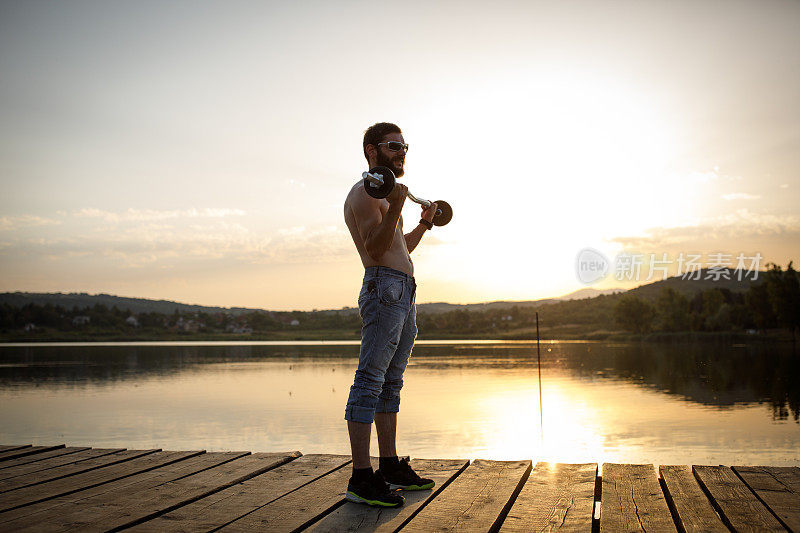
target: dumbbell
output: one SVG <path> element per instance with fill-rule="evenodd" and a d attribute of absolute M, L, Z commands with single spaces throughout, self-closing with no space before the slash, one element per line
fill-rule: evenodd
<path fill-rule="evenodd" d="M 391 192 L 395 185 L 395 176 L 392 170 L 383 166 L 379 166 L 362 173 L 364 181 L 364 187 L 366 191 L 371 197 L 379 199 L 386 198 Z M 433 218 L 433 224 L 437 226 L 443 226 L 449 223 L 452 218 L 452 208 L 445 200 L 436 200 L 437 210 Z M 411 200 L 427 208 L 434 202 L 416 197 L 408 191 L 406 196 Z"/>

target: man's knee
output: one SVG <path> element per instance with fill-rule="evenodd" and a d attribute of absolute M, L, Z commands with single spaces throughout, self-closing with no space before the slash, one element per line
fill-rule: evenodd
<path fill-rule="evenodd" d="M 373 395 L 377 397 L 383 389 L 385 384 L 385 375 L 360 369 L 356 371 L 353 384 L 350 390 L 357 389 L 364 392 L 362 393 Z"/>
<path fill-rule="evenodd" d="M 404 383 L 402 377 L 395 379 L 386 379 L 383 383 L 381 389 L 380 397 L 385 398 L 392 398 L 399 395 Z"/>

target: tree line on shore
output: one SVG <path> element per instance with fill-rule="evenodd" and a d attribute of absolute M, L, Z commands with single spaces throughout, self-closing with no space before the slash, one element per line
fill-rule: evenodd
<path fill-rule="evenodd" d="M 69 309 L 58 305 L 29 303 L 19 307 L 3 303 L 0 307 L 0 332 L 7 335 L 15 331 L 24 331 L 32 337 L 60 332 L 89 336 L 103 334 L 126 334 L 138 337 L 159 336 L 166 334 L 182 335 L 205 334 L 249 334 L 281 331 L 314 330 L 352 330 L 361 326 L 358 314 L 332 311 L 294 311 L 288 312 L 260 311 L 238 314 L 221 312 L 215 313 L 198 312 L 188 313 L 176 311 L 170 314 L 155 312 L 132 313 L 128 310 L 99 304 Z"/>
<path fill-rule="evenodd" d="M 733 292 L 727 289 L 710 289 L 698 292 L 690 299 L 670 288 L 664 288 L 654 303 L 629 295 L 622 296 L 614 307 L 615 321 L 622 327 L 633 333 L 695 331 L 721 331 L 754 330 L 763 331 L 776 328 L 786 328 L 794 332 L 800 325 L 800 279 L 791 262 L 784 271 L 779 265 L 771 264 L 765 273 L 761 283 L 752 285 L 747 292 Z"/>
<path fill-rule="evenodd" d="M 779 265 L 770 264 L 760 283 L 751 284 L 747 291 L 733 291 L 728 288 L 710 288 L 696 291 L 689 297 L 669 286 L 664 286 L 650 298 L 638 295 L 635 291 L 580 300 L 563 301 L 540 307 L 514 307 L 505 310 L 483 311 L 456 310 L 445 313 L 418 316 L 419 330 L 426 333 L 459 333 L 525 332 L 519 338 L 529 338 L 535 333 L 536 313 L 540 313 L 541 328 L 547 337 L 564 338 L 584 336 L 588 333 L 598 338 L 619 330 L 634 334 L 692 332 L 763 332 L 779 328 L 790 329 L 793 333 L 800 325 L 800 279 L 791 262 L 784 271 Z"/>
<path fill-rule="evenodd" d="M 416 320 L 421 338 L 463 337 L 468 338 L 534 338 L 536 329 L 536 312 L 540 314 L 543 338 L 602 338 L 621 331 L 637 334 L 665 332 L 762 332 L 777 328 L 786 328 L 794 332 L 800 325 L 800 278 L 790 262 L 786 270 L 771 264 L 760 282 L 751 284 L 747 291 L 733 291 L 728 288 L 709 288 L 686 295 L 669 286 L 664 286 L 650 297 L 639 296 L 635 291 L 580 300 L 570 300 L 544 304 L 479 310 L 459 309 L 443 312 L 419 312 Z M 257 310 L 244 313 L 175 312 L 171 313 L 147 312 L 133 313 L 126 309 L 98 304 L 92 306 L 68 308 L 59 305 L 30 303 L 20 306 L 2 303 L 0 307 L 0 335 L 7 339 L 67 338 L 72 339 L 112 336 L 142 339 L 193 336 L 233 336 L 240 335 L 283 338 L 310 336 L 321 332 L 323 338 L 358 338 L 361 322 L 357 310 L 350 308 L 334 311 L 297 311 L 285 312 Z"/>

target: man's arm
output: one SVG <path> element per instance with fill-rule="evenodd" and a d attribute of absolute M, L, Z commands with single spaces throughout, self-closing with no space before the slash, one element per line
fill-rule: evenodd
<path fill-rule="evenodd" d="M 423 235 L 427 229 L 425 226 L 420 223 L 415 229 L 408 233 L 404 235 L 405 240 L 408 251 L 410 253 L 414 250 L 421 240 Z"/>
<path fill-rule="evenodd" d="M 406 195 L 406 187 L 401 184 L 396 184 L 392 192 L 387 198 L 389 202 L 389 208 L 384 216 L 380 211 L 380 202 L 370 197 L 365 192 L 359 193 L 353 207 L 357 227 L 364 244 L 365 250 L 373 260 L 378 261 L 388 251 L 392 244 Z"/>
<path fill-rule="evenodd" d="M 414 230 L 404 235 L 408 252 L 411 253 L 420 242 L 423 235 L 428 228 L 421 223 L 420 222 Z M 432 203 L 429 208 L 423 208 L 422 214 L 422 218 L 432 223 L 433 217 L 436 212 L 437 207 L 436 203 Z"/>

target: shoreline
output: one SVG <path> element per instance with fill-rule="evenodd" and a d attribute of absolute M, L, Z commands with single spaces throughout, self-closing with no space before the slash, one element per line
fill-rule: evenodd
<path fill-rule="evenodd" d="M 158 335 L 134 335 L 114 333 L 100 333 L 89 335 L 66 335 L 53 332 L 43 332 L 39 334 L 0 334 L 0 346 L 21 345 L 83 344 L 122 343 L 140 344 L 144 343 L 217 344 L 252 344 L 256 343 L 295 344 L 359 344 L 361 336 L 333 330 L 280 332 L 276 334 L 180 334 Z M 643 334 L 597 331 L 583 334 L 542 335 L 540 341 L 544 343 L 563 342 L 631 342 L 654 343 L 732 342 L 737 343 L 792 343 L 790 332 L 781 331 L 753 334 L 738 332 L 658 332 Z M 507 332 L 495 336 L 459 334 L 460 333 L 418 337 L 416 342 L 425 344 L 439 342 L 447 344 L 472 341 L 476 343 L 536 342 L 536 337 L 527 332 Z"/>

